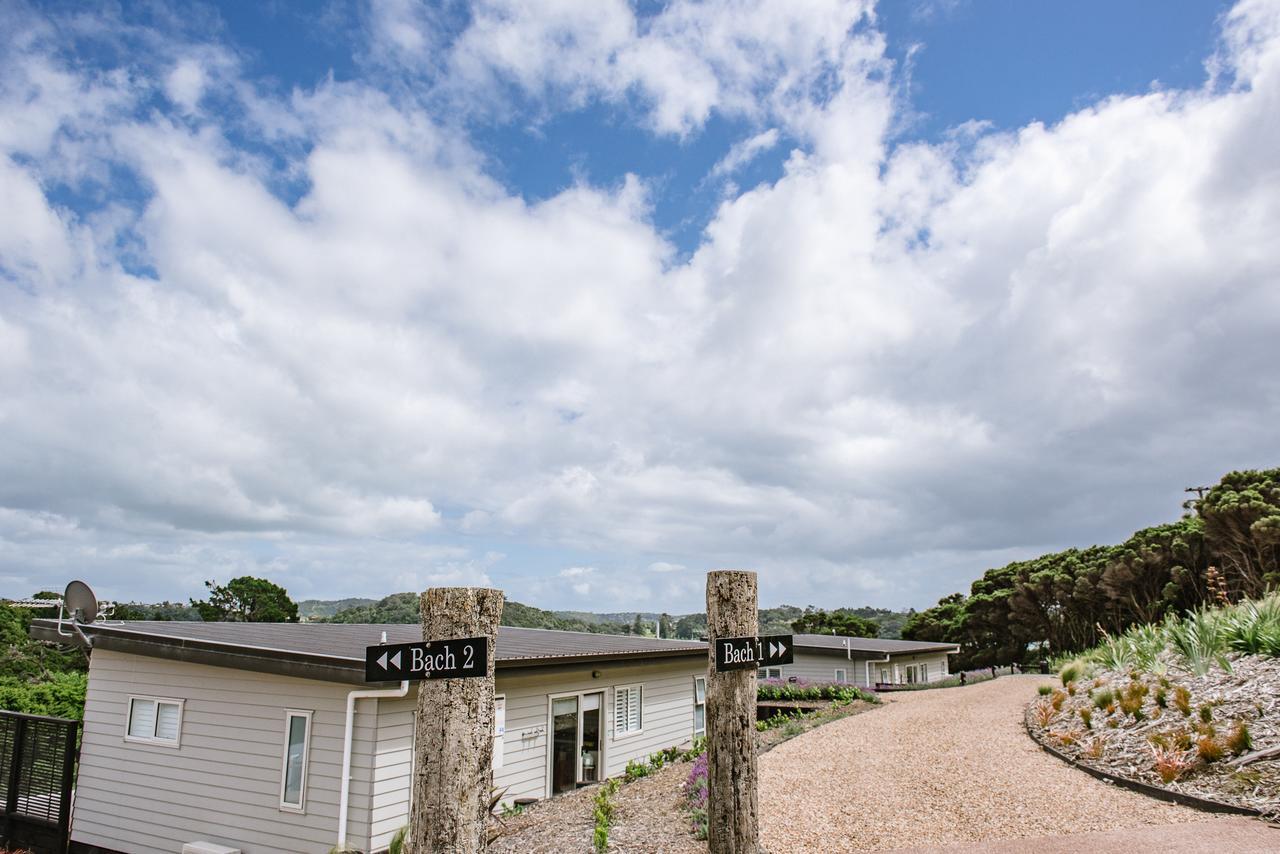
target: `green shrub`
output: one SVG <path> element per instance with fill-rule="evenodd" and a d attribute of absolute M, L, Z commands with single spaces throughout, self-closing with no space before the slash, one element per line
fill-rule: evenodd
<path fill-rule="evenodd" d="M 1052 694 L 1053 690 L 1052 686 L 1046 685 L 1040 685 L 1037 689 L 1039 696 L 1048 696 Z"/>
<path fill-rule="evenodd" d="M 609 832 L 614 812 L 613 796 L 617 791 L 621 782 L 615 778 L 611 778 L 601 785 L 594 798 L 593 804 L 594 808 L 593 812 L 595 823 L 593 833 L 593 847 L 596 852 L 603 852 L 607 851 Z"/>
<path fill-rule="evenodd" d="M 79 672 L 52 672 L 43 677 L 42 681 L 34 683 L 11 676 L 0 676 L 0 709 L 9 711 L 81 720 L 83 716 L 87 679 L 87 674 Z"/>
<path fill-rule="evenodd" d="M 1182 685 L 1179 685 L 1174 688 L 1174 707 L 1186 717 L 1190 716 L 1192 710 L 1191 703 L 1191 694 L 1188 688 Z"/>
<path fill-rule="evenodd" d="M 1061 682 L 1064 687 L 1077 680 L 1081 673 L 1080 664 L 1073 662 L 1063 668 L 1060 673 Z"/>
<path fill-rule="evenodd" d="M 1238 756 L 1252 750 L 1252 736 L 1246 723 L 1242 721 L 1236 721 L 1226 739 L 1227 748 L 1234 754 Z"/>
<path fill-rule="evenodd" d="M 629 782 L 649 776 L 651 769 L 649 762 L 643 759 L 633 759 L 628 762 L 624 770 L 624 778 Z"/>

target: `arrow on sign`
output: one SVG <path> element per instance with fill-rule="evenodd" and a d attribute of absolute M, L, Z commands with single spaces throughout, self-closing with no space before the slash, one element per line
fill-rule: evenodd
<path fill-rule="evenodd" d="M 387 667 L 388 654 L 384 651 L 383 654 L 376 660 L 378 665 L 385 670 Z"/>

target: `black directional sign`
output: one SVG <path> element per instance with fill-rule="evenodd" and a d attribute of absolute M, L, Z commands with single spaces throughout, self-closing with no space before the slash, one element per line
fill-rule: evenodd
<path fill-rule="evenodd" d="M 366 648 L 365 681 L 370 682 L 480 677 L 487 676 L 487 637 L 475 637 L 412 643 L 370 646 Z"/>
<path fill-rule="evenodd" d="M 794 659 L 793 650 L 793 639 L 791 635 L 777 635 L 775 636 L 758 636 L 731 638 L 717 638 L 715 642 L 715 671 L 720 672 L 748 669 L 792 663 Z"/>

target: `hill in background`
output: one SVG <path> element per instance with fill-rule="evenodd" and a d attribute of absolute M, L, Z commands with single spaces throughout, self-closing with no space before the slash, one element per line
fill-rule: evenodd
<path fill-rule="evenodd" d="M 508 626 L 610 634 L 639 634 L 654 636 L 662 623 L 664 637 L 691 639 L 703 636 L 706 630 L 706 619 L 703 613 L 673 615 L 650 612 L 618 612 L 548 611 L 507 599 L 500 624 Z M 416 623 L 419 619 L 417 593 L 397 593 L 378 600 L 342 600 L 337 603 L 315 600 L 299 603 L 301 613 L 305 604 L 316 616 L 303 618 L 323 622 L 348 623 Z M 899 638 L 903 624 L 913 612 L 862 607 L 836 609 L 832 614 L 851 614 L 874 622 L 879 626 L 878 637 Z M 759 609 L 759 633 L 764 634 L 788 634 L 792 632 L 792 622 L 813 610 L 789 605 Z M 323 613 L 329 606 L 349 601 L 360 603 L 346 608 L 334 608 L 331 616 Z"/>

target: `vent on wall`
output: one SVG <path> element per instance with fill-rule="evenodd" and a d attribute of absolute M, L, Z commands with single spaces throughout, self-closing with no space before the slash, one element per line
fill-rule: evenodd
<path fill-rule="evenodd" d="M 181 854 L 241 854 L 241 850 L 237 848 L 233 848 L 205 841 L 195 841 L 197 842 L 184 843 Z"/>

